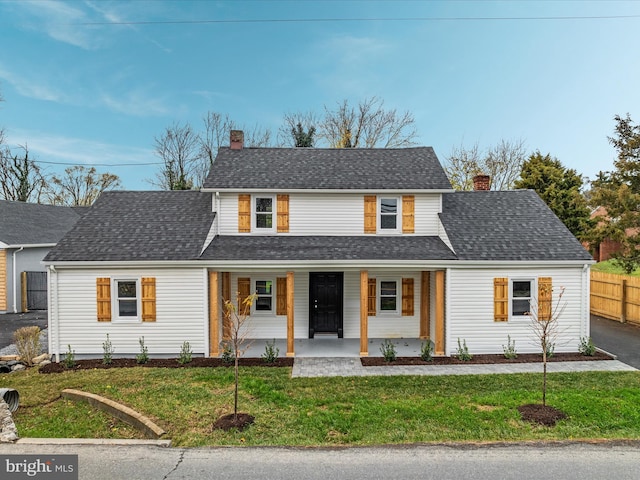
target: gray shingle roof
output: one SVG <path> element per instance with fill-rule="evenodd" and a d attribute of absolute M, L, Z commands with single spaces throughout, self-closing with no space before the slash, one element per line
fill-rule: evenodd
<path fill-rule="evenodd" d="M 144 260 L 153 261 L 194 259 L 198 257 L 215 215 L 211 210 L 211 194 L 192 191 L 113 191 L 103 193 L 83 217 L 45 257 L 45 261 L 125 261 Z"/>
<path fill-rule="evenodd" d="M 213 240 L 201 257 L 206 260 L 261 260 L 268 261 L 307 260 L 311 261 L 334 260 L 454 260 L 455 256 L 439 237 L 409 236 L 240 236 L 219 236 Z"/>
<path fill-rule="evenodd" d="M 36 204 L 0 200 L 0 241 L 10 245 L 19 245 L 52 244 L 58 242 L 62 237 L 77 221 L 85 210 L 68 207 Z"/>
<path fill-rule="evenodd" d="M 491 191 L 447 193 L 443 195 L 443 212 L 439 215 L 457 256 L 461 260 L 526 261 L 558 261 L 567 260 L 588 261 L 593 259 L 580 243 L 546 205 L 534 191 L 528 190 L 516 191 Z"/>
<path fill-rule="evenodd" d="M 245 148 L 240 150 L 220 149 L 203 187 L 207 189 L 319 189 L 414 190 L 450 190 L 451 185 L 432 147 L 417 147 L 397 149 L 327 149 L 305 148 Z"/>

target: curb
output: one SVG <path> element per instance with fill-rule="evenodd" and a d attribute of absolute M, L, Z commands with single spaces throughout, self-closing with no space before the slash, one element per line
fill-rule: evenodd
<path fill-rule="evenodd" d="M 155 446 L 165 448 L 171 447 L 171 440 L 135 439 L 106 439 L 98 438 L 94 439 L 88 438 L 20 438 L 14 443 L 18 445 L 88 445 L 123 446 Z"/>

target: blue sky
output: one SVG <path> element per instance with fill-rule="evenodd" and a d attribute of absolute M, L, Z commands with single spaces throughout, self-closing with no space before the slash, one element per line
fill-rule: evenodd
<path fill-rule="evenodd" d="M 640 65 L 636 48 L 640 26 L 640 2 L 372 1 L 71 1 L 0 1 L 0 91 L 5 100 L 0 106 L 0 124 L 7 130 L 9 145 L 26 144 L 37 161 L 97 165 L 98 170 L 119 174 L 126 189 L 149 189 L 159 165 L 114 166 L 158 162 L 153 151 L 154 138 L 173 122 L 189 122 L 199 130 L 207 110 L 229 114 L 238 124 L 278 129 L 286 112 L 317 111 L 347 98 L 354 103 L 373 96 L 383 98 L 386 107 L 414 113 L 419 144 L 433 146 L 442 161 L 459 145 L 489 147 L 502 140 L 524 140 L 528 149 L 549 153 L 590 179 L 600 170 L 611 170 L 615 153 L 606 138 L 614 129 L 613 115 L 630 113 L 635 122 L 640 121 Z M 244 20 L 240 22 L 204 23 L 142 23 L 205 20 Z M 281 21 L 314 19 L 377 19 L 366 21 Z M 41 164 L 51 173 L 65 165 Z M 281 20 L 255 23 L 249 20 Z"/>

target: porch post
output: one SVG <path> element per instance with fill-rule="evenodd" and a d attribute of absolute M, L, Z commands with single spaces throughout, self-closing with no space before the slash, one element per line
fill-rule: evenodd
<path fill-rule="evenodd" d="M 209 342 L 209 353 L 210 357 L 217 357 L 219 354 L 219 329 L 220 307 L 218 272 L 216 271 L 209 271 Z"/>
<path fill-rule="evenodd" d="M 368 271 L 363 269 L 360 273 L 360 356 L 368 356 Z"/>
<path fill-rule="evenodd" d="M 294 346 L 294 272 L 290 271 L 286 275 L 287 294 L 286 298 L 287 306 L 287 348 L 286 357 L 295 357 Z"/>
<path fill-rule="evenodd" d="M 230 272 L 222 272 L 222 301 L 228 301 L 235 302 L 235 299 L 231 298 L 231 289 Z M 231 336 L 231 331 L 228 319 L 223 315 L 223 334 L 222 336 L 224 341 L 230 340 Z"/>
<path fill-rule="evenodd" d="M 436 298 L 435 313 L 435 355 L 445 355 L 445 320 L 444 316 L 445 312 L 445 271 L 441 270 L 435 271 L 435 294 Z"/>
<path fill-rule="evenodd" d="M 430 339 L 430 304 L 431 306 L 430 297 L 430 272 L 426 271 L 421 271 L 421 294 L 420 317 L 420 326 L 419 339 Z"/>

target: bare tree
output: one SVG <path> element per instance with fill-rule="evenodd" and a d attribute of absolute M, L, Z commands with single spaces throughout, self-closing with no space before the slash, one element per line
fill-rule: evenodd
<path fill-rule="evenodd" d="M 166 190 L 188 190 L 194 187 L 194 176 L 197 172 L 198 161 L 201 157 L 201 138 L 193 129 L 189 123 L 181 124 L 175 123 L 168 127 L 160 137 L 155 138 L 155 153 L 163 162 L 162 170 L 157 175 L 155 181 L 150 182 Z"/>
<path fill-rule="evenodd" d="M 330 146 L 336 148 L 394 148 L 414 145 L 417 134 L 414 116 L 408 111 L 400 113 L 394 109 L 388 110 L 384 108 L 384 101 L 376 96 L 360 101 L 357 106 L 350 105 L 347 99 L 337 104 L 337 108 L 331 109 L 325 106 L 323 117 L 318 126 L 318 137 L 323 140 Z"/>
<path fill-rule="evenodd" d="M 24 152 L 21 155 L 13 154 L 8 147 L 0 147 L 0 197 L 6 200 L 26 202 L 40 203 L 46 183 L 38 165 L 30 157 L 27 145 L 18 147 Z"/>
<path fill-rule="evenodd" d="M 485 153 L 480 152 L 477 143 L 468 149 L 463 146 L 455 147 L 447 159 L 444 167 L 454 188 L 458 190 L 473 190 L 472 178 L 477 174 L 485 174 L 490 176 L 490 189 L 495 190 L 511 190 L 520 175 L 523 163 L 528 157 L 524 140 L 520 139 L 511 141 L 503 139 L 496 145 L 487 149 Z"/>
<path fill-rule="evenodd" d="M 94 167 L 75 166 L 66 168 L 63 175 L 59 177 L 55 175 L 51 176 L 50 183 L 50 188 L 47 194 L 49 198 L 49 203 L 55 205 L 78 206 L 91 206 L 100 195 L 104 191 L 117 188 L 120 184 L 120 180 L 117 175 L 109 173 L 98 173 Z"/>

